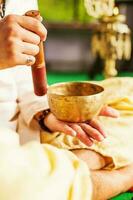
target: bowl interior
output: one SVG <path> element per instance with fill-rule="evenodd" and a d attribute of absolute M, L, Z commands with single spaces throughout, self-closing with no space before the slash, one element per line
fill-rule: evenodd
<path fill-rule="evenodd" d="M 49 87 L 49 88 L 48 92 L 54 94 L 61 96 L 87 96 L 94 95 L 100 93 L 104 91 L 104 88 L 98 85 L 86 82 L 69 82 L 67 83 L 63 83 L 55 84 Z"/>

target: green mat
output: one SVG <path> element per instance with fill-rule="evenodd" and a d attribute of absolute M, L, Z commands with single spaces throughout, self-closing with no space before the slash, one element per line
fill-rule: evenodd
<path fill-rule="evenodd" d="M 61 82 L 72 81 L 87 80 L 91 78 L 85 73 L 66 73 L 52 72 L 48 72 L 47 74 L 48 78 L 48 82 L 51 86 L 51 84 Z"/>
<path fill-rule="evenodd" d="M 123 194 L 122 194 L 116 197 L 111 199 L 112 200 L 133 200 L 133 193 L 125 193 Z"/>
<path fill-rule="evenodd" d="M 71 81 L 83 81 L 90 80 L 90 76 L 86 73 L 84 72 L 78 73 L 72 72 L 74 73 L 70 73 L 66 72 L 68 73 L 53 72 L 49 72 L 47 73 L 48 77 L 48 82 L 50 85 L 54 83 L 62 82 Z M 130 72 L 124 72 L 117 75 L 121 77 L 125 76 L 123 77 L 129 76 L 133 77 L 133 71 L 132 73 Z M 104 77 L 100 74 L 96 76 L 95 79 L 95 80 L 99 80 L 99 81 L 104 79 Z"/>
<path fill-rule="evenodd" d="M 49 72 L 47 73 L 48 79 L 48 81 L 49 85 L 60 82 L 73 81 L 85 81 L 90 80 L 90 78 L 88 74 L 86 73 L 65 73 L 53 72 Z M 111 199 L 112 200 L 133 200 L 133 193 L 125 193 L 123 194 L 122 194 L 116 197 Z M 124 72 L 125 73 L 121 73 L 117 76 L 123 76 L 127 77 L 125 76 L 133 77 L 133 73 L 127 72 L 126 73 Z M 103 76 L 101 75 L 97 75 L 95 78 L 95 80 L 103 80 Z"/>

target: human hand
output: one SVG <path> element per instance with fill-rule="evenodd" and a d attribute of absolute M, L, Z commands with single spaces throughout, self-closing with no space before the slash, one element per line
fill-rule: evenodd
<path fill-rule="evenodd" d="M 18 65 L 33 65 L 35 61 L 35 57 L 39 52 L 39 48 L 38 44 L 39 44 L 41 39 L 43 41 L 45 40 L 47 35 L 47 31 L 40 21 L 34 18 L 26 16 L 13 15 L 9 15 L 4 18 L 4 19 L 0 20 L 0 69 L 2 69 L 12 67 Z"/>
<path fill-rule="evenodd" d="M 106 138 L 106 134 L 102 125 L 97 119 L 93 119 L 87 123 L 72 123 L 64 122 L 59 120 L 51 113 L 45 118 L 44 122 L 47 127 L 53 132 L 62 132 L 68 135 L 75 136 L 88 146 L 92 146 L 93 142 L 93 140 L 99 141 L 100 142 Z M 118 111 L 110 107 L 106 106 L 104 106 L 101 111 L 100 114 L 100 115 L 105 116 L 117 118 L 119 115 Z"/>

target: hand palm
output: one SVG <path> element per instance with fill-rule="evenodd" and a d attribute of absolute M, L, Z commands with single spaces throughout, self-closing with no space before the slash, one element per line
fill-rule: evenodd
<path fill-rule="evenodd" d="M 75 136 L 81 140 L 82 142 L 88 146 L 90 146 L 93 144 L 93 140 L 96 140 L 100 142 L 106 138 L 106 134 L 104 130 L 103 125 L 99 123 L 100 122 L 96 119 L 92 119 L 90 122 L 86 123 L 72 123 L 64 122 L 59 120 L 51 113 L 46 117 L 44 122 L 47 127 L 53 132 L 62 132 L 68 135 Z M 115 110 L 110 107 L 106 106 L 104 106 L 101 111 L 100 114 L 100 115 L 110 117 L 118 117 L 119 115 L 118 111 Z"/>

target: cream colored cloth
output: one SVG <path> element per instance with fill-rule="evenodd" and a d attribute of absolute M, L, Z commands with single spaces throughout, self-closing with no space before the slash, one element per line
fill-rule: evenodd
<path fill-rule="evenodd" d="M 19 144 L 18 135 L 10 129 L 0 128 L 0 199 L 3 200 L 82 200 L 91 200 L 92 192 L 92 188 L 89 170 L 86 164 L 78 159 L 73 154 L 66 150 L 60 150 L 50 145 L 42 145 L 37 142 L 30 142 L 25 145 L 21 146 Z"/>
<path fill-rule="evenodd" d="M 94 144 L 90 149 L 94 150 L 102 155 L 107 157 L 111 157 L 113 161 L 110 166 L 105 166 L 110 169 L 115 168 L 119 168 L 127 165 L 133 162 L 133 78 L 113 78 L 100 82 L 95 82 L 101 85 L 105 88 L 105 104 L 109 105 L 116 109 L 120 111 L 120 117 L 116 119 L 111 118 L 107 117 L 101 117 L 103 116 L 98 117 L 99 120 L 104 127 L 108 136 L 102 143 L 94 142 Z M 76 138 L 62 134 L 56 133 L 51 136 L 51 135 L 45 133 L 43 134 L 42 135 L 43 139 L 42 137 L 43 142 L 46 142 L 60 148 L 71 149 L 73 149 L 88 148 Z"/>

